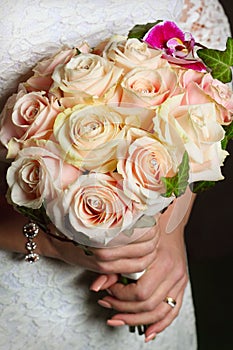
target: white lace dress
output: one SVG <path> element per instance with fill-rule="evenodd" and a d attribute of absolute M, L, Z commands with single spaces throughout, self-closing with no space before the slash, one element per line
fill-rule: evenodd
<path fill-rule="evenodd" d="M 77 267 L 73 267 L 51 259 L 41 258 L 38 263 L 30 265 L 21 260 L 19 255 L 0 251 L 0 350 L 54 350 L 58 348 L 62 350 L 152 349 L 163 350 L 196 350 L 195 322 L 190 285 L 187 287 L 180 315 L 169 328 L 159 335 L 155 341 L 144 345 L 144 337 L 129 333 L 127 327 L 115 329 L 106 326 L 106 321 L 111 313 L 97 305 L 97 295 L 89 290 L 89 285 L 96 275 Z M 1 106 L 5 102 L 7 97 L 15 90 L 20 80 L 25 80 L 25 76 L 38 60 L 56 52 L 64 43 L 73 46 L 84 39 L 93 45 L 111 33 L 119 33 L 126 34 L 135 23 L 144 23 L 164 18 L 177 20 L 183 29 L 195 31 L 195 37 L 210 46 L 222 48 L 229 31 L 228 22 L 219 3 L 214 0 L 189 0 L 184 3 L 180 0 L 87 0 L 83 1 L 63 0 L 1 0 L 0 25 L 0 88 Z"/>

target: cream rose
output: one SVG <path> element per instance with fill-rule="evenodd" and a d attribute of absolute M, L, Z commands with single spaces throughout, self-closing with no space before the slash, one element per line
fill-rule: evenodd
<path fill-rule="evenodd" d="M 164 102 L 169 96 L 173 94 L 177 86 L 178 78 L 175 72 L 169 67 L 155 69 L 151 69 L 140 67 L 138 67 L 133 69 L 123 77 L 121 84 L 123 90 L 122 94 L 121 103 L 126 103 L 133 106 L 139 106 L 148 108 L 157 106 Z"/>
<path fill-rule="evenodd" d="M 157 115 L 154 119 L 154 129 L 157 136 L 161 141 L 170 145 L 174 150 L 174 156 L 179 161 L 181 160 L 184 150 L 188 152 L 190 164 L 190 182 L 205 180 L 217 181 L 223 179 L 220 168 L 228 152 L 221 149 L 221 141 L 224 137 L 224 130 L 217 120 L 217 116 L 216 105 L 213 103 L 209 103 L 197 105 L 180 105 L 182 99 L 182 95 L 167 100 L 157 111 Z"/>
<path fill-rule="evenodd" d="M 92 173 L 81 176 L 61 195 L 47 205 L 47 214 L 57 228 L 64 234 L 70 238 L 82 244 L 90 246 L 106 246 L 120 234 L 124 231 L 131 228 L 142 214 L 136 210 L 132 202 L 124 193 L 121 186 L 121 176 L 115 173 L 111 174 Z"/>
<path fill-rule="evenodd" d="M 48 201 L 57 196 L 57 193 L 60 192 L 78 178 L 81 173 L 78 169 L 64 162 L 60 157 L 61 150 L 57 145 L 50 141 L 40 142 L 38 144 L 29 142 L 27 147 L 20 151 L 15 161 L 13 161 L 7 172 L 7 180 L 10 191 L 11 201 L 19 206 L 23 206 L 35 209 L 40 208 L 44 201 L 44 200 Z"/>
<path fill-rule="evenodd" d="M 44 92 L 36 92 L 26 93 L 25 90 L 20 90 L 16 97 L 15 94 L 5 106 L 1 116 L 2 120 L 0 134 L 1 141 L 8 149 L 8 158 L 14 158 L 25 141 L 32 138 L 41 139 L 48 139 L 52 133 L 54 120 L 60 111 L 60 108 L 57 101 L 53 97 L 47 98 Z"/>
<path fill-rule="evenodd" d="M 103 172 L 108 172 L 114 170 L 116 167 L 116 148 L 120 141 L 124 136 L 124 118 L 120 113 L 117 108 L 113 109 L 106 105 L 79 105 L 71 109 L 67 109 L 62 113 L 59 114 L 54 125 L 54 135 L 63 150 L 65 160 L 70 163 L 84 170 L 93 170 Z"/>
<path fill-rule="evenodd" d="M 125 107 L 123 103 L 122 103 L 120 107 L 118 105 L 116 108 L 114 104 L 110 104 L 109 107 L 110 108 L 115 112 L 120 114 L 124 123 L 127 127 L 127 129 L 130 127 L 134 127 L 140 129 L 153 133 L 153 119 L 155 115 L 155 111 L 152 109 L 137 107 L 130 106 L 130 109 L 127 103 Z"/>
<path fill-rule="evenodd" d="M 90 51 L 89 44 L 83 43 L 76 48 L 71 48 L 65 47 L 57 53 L 50 58 L 44 59 L 37 64 L 33 70 L 34 75 L 27 80 L 26 84 L 28 91 L 39 90 L 48 91 L 53 83 L 52 76 L 54 70 L 57 66 L 61 64 L 65 64 L 69 62 L 71 58 L 75 56 L 80 52 L 86 53 Z"/>
<path fill-rule="evenodd" d="M 65 106 L 69 105 L 69 98 L 76 103 L 83 103 L 86 99 L 103 97 L 108 93 L 114 93 L 114 89 L 122 74 L 122 69 L 116 67 L 109 61 L 95 54 L 81 54 L 75 57 L 74 57 L 66 64 L 57 66 L 52 76 L 54 82 L 51 91 L 58 96 L 67 97 L 60 100 Z"/>
<path fill-rule="evenodd" d="M 126 40 L 126 38 L 121 36 L 115 35 L 110 39 L 103 52 L 103 56 L 109 60 L 114 62 L 118 66 L 124 69 L 124 72 L 127 72 L 137 66 L 151 68 L 155 69 L 164 66 L 168 65 L 167 60 L 162 59 L 161 56 L 162 55 L 161 51 L 149 48 L 147 44 L 142 42 L 137 39 L 130 39 Z"/>
<path fill-rule="evenodd" d="M 216 104 L 217 117 L 220 124 L 225 125 L 229 124 L 233 119 L 233 93 L 231 88 L 226 84 L 224 84 L 220 81 L 212 78 L 211 74 L 203 74 L 190 70 L 183 74 L 183 79 L 182 83 L 186 90 L 184 101 L 186 101 L 182 103 L 191 104 L 198 104 L 212 102 Z"/>
<path fill-rule="evenodd" d="M 164 185 L 161 178 L 174 176 L 178 165 L 174 163 L 167 148 L 150 134 L 142 130 L 132 128 L 127 132 L 126 142 L 121 144 L 118 149 L 118 160 L 117 169 L 123 178 L 123 188 L 128 197 L 135 201 L 138 205 L 144 211 L 146 215 L 155 215 L 170 204 L 170 202 L 175 198 L 166 198 L 161 195 L 166 192 Z"/>

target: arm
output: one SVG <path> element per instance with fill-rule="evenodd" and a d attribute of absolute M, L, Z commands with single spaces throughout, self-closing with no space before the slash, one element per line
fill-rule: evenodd
<path fill-rule="evenodd" d="M 136 272 L 144 269 L 149 266 L 154 259 L 156 254 L 156 248 L 159 237 L 158 230 L 152 229 L 137 241 L 127 246 L 123 247 L 104 249 L 91 249 L 93 256 L 87 256 L 82 249 L 76 246 L 72 243 L 62 242 L 46 234 L 41 229 L 38 235 L 34 240 L 37 245 L 35 252 L 42 256 L 58 259 L 64 261 L 69 264 L 81 266 L 89 270 L 105 274 L 124 272 Z M 26 239 L 22 232 L 22 227 L 28 220 L 20 214 L 15 211 L 12 206 L 8 204 L 5 196 L 1 194 L 0 197 L 1 217 L 0 234 L 0 249 L 26 254 L 28 252 L 25 248 Z"/>

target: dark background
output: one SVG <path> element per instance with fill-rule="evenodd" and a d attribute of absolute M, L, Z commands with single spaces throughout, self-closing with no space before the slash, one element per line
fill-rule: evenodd
<path fill-rule="evenodd" d="M 227 157 L 223 171 L 226 180 L 217 183 L 215 187 L 202 194 L 198 194 L 186 231 L 186 242 L 188 255 L 190 274 L 196 313 L 198 340 L 198 350 L 233 350 L 233 291 L 232 287 L 233 267 L 233 206 L 232 202 L 233 194 L 233 141 L 231 141 L 227 150 L 232 154 Z M 220 1 L 228 16 L 233 33 L 233 0 L 223 0 Z"/>

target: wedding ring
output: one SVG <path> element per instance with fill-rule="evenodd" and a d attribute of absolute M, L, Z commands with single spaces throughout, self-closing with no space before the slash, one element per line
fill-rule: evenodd
<path fill-rule="evenodd" d="M 167 296 L 164 301 L 165 302 L 170 306 L 173 308 L 176 306 L 176 300 L 171 297 Z"/>

